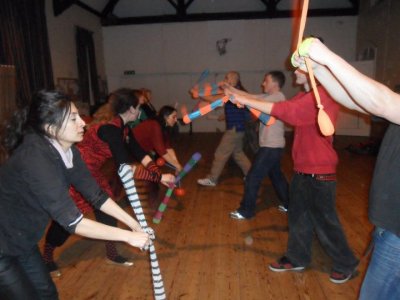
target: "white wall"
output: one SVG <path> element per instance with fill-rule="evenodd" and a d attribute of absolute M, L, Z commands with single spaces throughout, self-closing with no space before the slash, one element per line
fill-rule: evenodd
<path fill-rule="evenodd" d="M 154 103 L 157 108 L 164 104 L 186 104 L 190 110 L 195 105 L 195 101 L 191 100 L 187 92 L 196 81 L 202 71 L 207 68 L 211 71 L 208 82 L 220 81 L 226 71 L 235 70 L 240 72 L 244 86 L 251 92 L 258 93 L 263 75 L 266 71 L 274 69 L 287 70 L 287 83 L 284 89 L 287 98 L 292 96 L 298 91 L 292 85 L 291 70 L 287 68 L 287 59 L 291 53 L 292 35 L 292 19 L 269 19 L 265 20 L 246 20 L 140 25 L 103 27 L 105 65 L 109 89 L 112 90 L 122 86 L 135 87 L 147 87 L 153 91 Z M 328 46 L 347 60 L 354 60 L 356 41 L 357 17 L 321 17 L 317 18 L 308 18 L 305 35 L 311 34 L 323 37 Z M 224 128 L 223 123 L 204 118 L 194 121 L 193 127 L 194 131 L 213 131 Z M 227 54 L 220 56 L 217 51 L 216 41 L 223 38 L 231 38 L 227 45 Z M 136 74 L 132 76 L 123 75 L 124 70 L 135 70 Z"/>
<path fill-rule="evenodd" d="M 105 78 L 102 30 L 99 17 L 92 14 L 79 7 L 74 5 L 69 8 L 60 15 L 56 17 L 54 17 L 52 0 L 46 0 L 46 14 L 48 30 L 50 48 L 53 70 L 55 84 L 57 84 L 57 78 L 63 77 L 72 78 L 78 78 L 77 62 L 76 55 L 75 26 L 79 26 L 93 32 L 93 36 L 96 52 L 97 71 L 100 77 Z"/>
<path fill-rule="evenodd" d="M 373 48 L 376 52 L 376 79 L 391 88 L 400 89 L 400 62 L 399 58 L 400 40 L 398 36 L 398 29 L 400 26 L 400 1 L 396 0 L 389 0 L 375 1 L 375 5 L 372 1 L 361 0 L 360 5 L 360 10 L 357 40 L 357 51 L 360 57 L 366 48 Z"/>

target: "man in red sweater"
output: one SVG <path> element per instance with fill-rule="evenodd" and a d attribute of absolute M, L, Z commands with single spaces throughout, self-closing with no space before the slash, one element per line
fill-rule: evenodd
<path fill-rule="evenodd" d="M 336 168 L 338 161 L 338 157 L 333 147 L 333 136 L 323 136 L 320 131 L 317 122 L 318 109 L 313 94 L 310 89 L 307 75 L 302 70 L 295 70 L 296 84 L 303 86 L 305 91 L 299 93 L 290 100 L 277 103 L 270 103 L 258 100 L 252 95 L 237 90 L 231 87 L 226 87 L 225 92 L 230 95 L 233 102 L 249 106 L 271 115 L 289 124 L 294 126 L 294 139 L 292 151 L 292 156 L 294 164 L 294 174 L 290 186 L 290 201 L 288 213 L 289 233 L 287 250 L 286 254 L 277 261 L 269 265 L 270 270 L 277 272 L 292 271 L 302 271 L 311 262 L 311 249 L 314 230 L 315 231 L 324 249 L 333 261 L 333 266 L 329 281 L 336 283 L 344 283 L 352 277 L 359 262 L 349 247 L 336 211 Z M 319 86 L 318 90 L 321 97 L 321 104 L 334 125 L 339 111 L 339 106 L 329 95 L 323 87 Z"/>

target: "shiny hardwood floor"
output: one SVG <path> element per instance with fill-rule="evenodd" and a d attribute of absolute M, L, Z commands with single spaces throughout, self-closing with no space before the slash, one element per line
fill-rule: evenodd
<path fill-rule="evenodd" d="M 243 191 L 243 180 L 239 168 L 232 162 L 228 162 L 217 187 L 200 187 L 195 181 L 207 174 L 213 158 L 213 154 L 221 135 L 217 133 L 206 134 L 196 132 L 192 135 L 182 133 L 176 148 L 182 163 L 186 162 L 194 152 L 200 152 L 203 157 L 197 166 L 182 181 L 186 193 L 185 197 L 171 199 L 160 224 L 152 224 L 152 215 L 145 191 L 141 188 L 141 197 L 146 208 L 147 220 L 155 230 L 157 236 L 156 247 L 168 299 L 295 299 L 328 300 L 356 299 L 369 257 L 361 260 L 358 276 L 345 284 L 337 285 L 328 281 L 331 261 L 314 239 L 312 264 L 302 273 L 275 273 L 268 270 L 267 265 L 285 252 L 287 238 L 287 215 L 277 210 L 277 197 L 268 179 L 264 180 L 258 203 L 256 217 L 248 221 L 238 221 L 229 218 L 228 213 L 238 207 Z M 104 255 L 104 243 L 75 236 L 56 252 L 56 259 L 63 275 L 55 280 L 61 299 L 153 299 L 148 255 L 123 244 L 118 245 L 120 253 L 135 260 L 135 266 L 128 268 L 107 264 Z M 341 159 L 338 169 L 337 208 L 349 242 L 358 257 L 362 256 L 369 242 L 372 227 L 367 218 L 367 206 L 368 190 L 374 163 L 376 157 L 352 154 L 343 149 L 348 145 L 365 139 L 339 136 L 334 143 Z M 287 178 L 291 179 L 290 137 L 282 165 Z M 126 210 L 131 211 L 130 206 L 125 206 Z"/>

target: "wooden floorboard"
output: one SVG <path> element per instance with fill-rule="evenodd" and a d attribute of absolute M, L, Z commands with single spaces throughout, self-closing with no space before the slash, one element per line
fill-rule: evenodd
<path fill-rule="evenodd" d="M 176 147 L 180 159 L 184 164 L 196 150 L 202 154 L 202 158 L 196 167 L 182 181 L 186 194 L 183 198 L 172 198 L 160 224 L 152 224 L 151 208 L 147 203 L 146 192 L 141 189 L 141 196 L 149 224 L 155 229 L 157 237 L 156 247 L 168 299 L 240 299 L 244 300 L 285 299 L 337 300 L 356 299 L 365 272 L 368 259 L 362 261 L 356 278 L 342 285 L 333 284 L 328 280 L 331 262 L 316 239 L 313 243 L 313 260 L 308 269 L 300 273 L 275 273 L 268 270 L 267 265 L 285 252 L 287 240 L 287 216 L 277 210 L 277 198 L 268 179 L 264 181 L 259 196 L 256 217 L 248 221 L 230 220 L 228 213 L 237 208 L 243 193 L 243 177 L 238 166 L 228 161 L 217 188 L 197 186 L 196 180 L 206 175 L 212 162 L 214 151 L 221 137 L 220 133 L 181 134 Z M 136 261 L 134 267 L 126 268 L 107 264 L 104 255 L 104 243 L 74 236 L 63 246 L 56 251 L 56 259 L 63 275 L 55 280 L 61 299 L 153 299 L 150 268 L 147 254 L 123 244 L 118 245 L 120 252 Z M 338 170 L 337 209 L 350 245 L 358 256 L 362 256 L 368 244 L 372 227 L 367 218 L 367 207 L 368 193 L 375 157 L 352 154 L 344 149 L 347 145 L 364 139 L 338 136 L 334 142 L 340 158 Z M 292 175 L 292 162 L 290 156 L 290 134 L 282 166 L 289 180 Z M 131 211 L 130 206 L 124 205 L 126 211 Z"/>

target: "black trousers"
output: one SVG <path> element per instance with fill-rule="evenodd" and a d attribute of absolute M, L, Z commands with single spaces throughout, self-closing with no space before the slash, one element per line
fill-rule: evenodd
<path fill-rule="evenodd" d="M 313 236 L 315 232 L 323 248 L 333 261 L 333 271 L 347 273 L 354 271 L 359 262 L 351 250 L 348 244 L 341 224 L 336 212 L 336 181 L 322 181 L 310 176 L 295 174 L 292 179 L 290 187 L 290 208 L 288 213 L 289 233 L 287 252 L 286 256 L 295 264 L 301 266 L 307 266 L 311 260 L 311 249 Z"/>
<path fill-rule="evenodd" d="M 49 273 L 42 259 L 41 255 L 37 246 L 22 256 L 18 257 L 14 256 L 0 256 L 0 299 L 5 300 L 54 300 L 58 299 L 58 293 Z"/>

